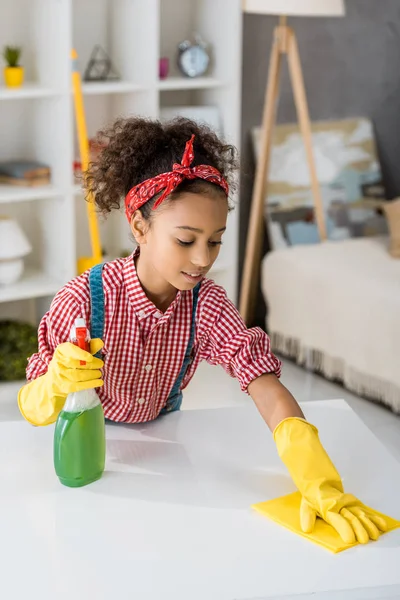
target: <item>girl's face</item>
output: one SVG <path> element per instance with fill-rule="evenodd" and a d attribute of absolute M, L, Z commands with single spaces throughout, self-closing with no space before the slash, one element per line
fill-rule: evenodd
<path fill-rule="evenodd" d="M 184 193 L 175 200 L 167 203 L 154 213 L 150 226 L 147 223 L 142 235 L 138 236 L 135 226 L 135 216 L 132 222 L 132 230 L 141 248 L 138 273 L 144 287 L 149 289 L 153 294 L 167 294 L 171 287 L 180 290 L 190 290 L 204 277 L 211 268 L 219 253 L 226 225 L 228 212 L 228 203 L 224 195 L 202 195 L 190 193 Z"/>

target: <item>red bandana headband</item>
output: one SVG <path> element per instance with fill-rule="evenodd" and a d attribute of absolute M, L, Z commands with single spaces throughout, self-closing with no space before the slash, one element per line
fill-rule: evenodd
<path fill-rule="evenodd" d="M 191 168 L 190 166 L 194 158 L 193 142 L 196 135 L 192 135 L 190 140 L 186 144 L 181 164 L 175 163 L 171 172 L 163 173 L 153 178 L 148 179 L 132 188 L 128 193 L 125 199 L 125 213 L 129 223 L 135 211 L 137 210 L 162 190 L 164 191 L 154 204 L 153 211 L 160 205 L 171 192 L 173 192 L 184 179 L 194 179 L 199 178 L 210 182 L 219 185 L 228 196 L 229 190 L 228 183 L 219 171 L 214 167 L 207 165 L 201 165 Z"/>

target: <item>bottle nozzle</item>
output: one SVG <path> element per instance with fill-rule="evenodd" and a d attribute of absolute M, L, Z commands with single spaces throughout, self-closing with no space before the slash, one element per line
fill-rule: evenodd
<path fill-rule="evenodd" d="M 83 350 L 90 352 L 89 333 L 86 324 L 85 319 L 81 318 L 77 318 L 74 325 L 73 330 L 72 340 L 74 344 Z M 80 361 L 81 365 L 87 364 L 84 361 Z"/>

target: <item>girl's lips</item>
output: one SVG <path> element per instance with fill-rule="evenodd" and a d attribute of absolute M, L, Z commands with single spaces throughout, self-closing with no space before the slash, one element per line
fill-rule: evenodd
<path fill-rule="evenodd" d="M 182 272 L 183 275 L 189 282 L 194 283 L 195 283 L 199 281 L 204 277 L 204 273 L 200 273 L 195 275 L 184 272 Z"/>

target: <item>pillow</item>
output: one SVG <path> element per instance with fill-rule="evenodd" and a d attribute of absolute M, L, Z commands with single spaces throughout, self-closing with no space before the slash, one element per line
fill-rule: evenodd
<path fill-rule="evenodd" d="M 390 246 L 389 251 L 392 256 L 396 258 L 400 258 L 400 198 L 390 202 L 384 203 L 383 206 L 387 221 L 390 235 Z"/>

